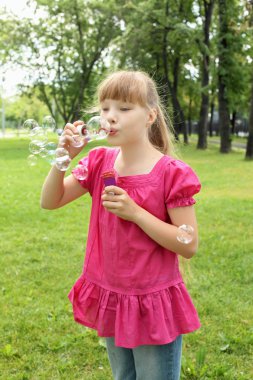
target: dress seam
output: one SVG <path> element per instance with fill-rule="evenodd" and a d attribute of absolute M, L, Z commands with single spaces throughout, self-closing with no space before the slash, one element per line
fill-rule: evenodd
<path fill-rule="evenodd" d="M 120 289 L 114 288 L 112 288 L 103 284 L 100 284 L 98 281 L 91 279 L 87 273 L 83 273 L 81 277 L 85 280 L 87 280 L 91 283 L 97 286 L 106 291 L 109 291 L 120 295 L 127 296 L 143 296 L 158 292 L 168 288 L 179 284 L 184 283 L 183 279 L 181 278 L 180 277 L 165 284 L 161 284 L 161 285 L 154 288 L 153 289 L 149 288 L 139 291 L 134 289 L 129 291 L 125 289 L 124 291 Z"/>

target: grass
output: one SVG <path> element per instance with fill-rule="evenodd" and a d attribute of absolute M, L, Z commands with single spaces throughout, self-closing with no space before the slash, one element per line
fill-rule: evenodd
<path fill-rule="evenodd" d="M 9 380 L 26 379 L 111 380 L 112 378 L 105 348 L 100 343 L 95 331 L 87 329 L 73 321 L 71 305 L 67 298 L 69 290 L 81 272 L 89 219 L 90 201 L 88 196 L 81 198 L 59 210 L 51 211 L 41 210 L 39 204 L 41 187 L 50 166 L 41 160 L 37 167 L 29 168 L 26 163 L 28 141 L 24 139 L 1 139 L 0 143 L 1 191 L 0 226 L 1 244 L 0 311 L 0 379 Z M 253 378 L 251 362 L 253 351 L 253 310 L 251 305 L 253 276 L 252 252 L 253 202 L 252 190 L 253 184 L 253 163 L 244 160 L 244 152 L 235 151 L 228 155 L 219 154 L 217 146 L 211 146 L 207 151 L 198 151 L 193 144 L 181 148 L 181 157 L 197 171 L 202 183 L 202 191 L 197 197 L 196 211 L 198 218 L 201 243 L 197 255 L 192 259 L 186 280 L 188 288 L 200 315 L 202 328 L 195 333 L 184 336 L 184 344 L 181 380 L 196 380 L 249 380 Z"/>

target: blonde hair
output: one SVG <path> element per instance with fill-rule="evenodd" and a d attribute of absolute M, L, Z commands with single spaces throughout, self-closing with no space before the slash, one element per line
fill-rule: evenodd
<path fill-rule="evenodd" d="M 99 85 L 97 93 L 98 101 L 100 103 L 107 99 L 122 100 L 120 101 L 128 102 L 152 109 L 156 109 L 157 113 L 157 117 L 155 121 L 149 129 L 148 136 L 149 140 L 154 147 L 164 154 L 175 156 L 174 147 L 174 138 L 173 127 L 170 118 L 166 113 L 161 103 L 160 97 L 159 97 L 156 84 L 153 80 L 147 73 L 140 71 L 116 71 L 110 75 Z"/>

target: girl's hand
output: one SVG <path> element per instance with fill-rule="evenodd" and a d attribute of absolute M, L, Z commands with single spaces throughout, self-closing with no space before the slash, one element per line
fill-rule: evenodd
<path fill-rule="evenodd" d="M 110 212 L 125 220 L 129 221 L 134 222 L 138 212 L 140 211 L 141 207 L 136 204 L 129 196 L 126 191 L 116 186 L 106 186 L 101 197 L 103 206 Z"/>
<path fill-rule="evenodd" d="M 82 141 L 83 143 L 81 147 L 73 147 L 72 145 L 75 141 L 75 136 L 79 137 L 79 134 L 77 130 L 77 125 L 82 125 L 86 124 L 82 121 L 78 120 L 79 121 L 75 121 L 72 125 L 71 123 L 67 123 L 59 140 L 59 144 L 58 147 L 62 147 L 66 149 L 69 153 L 70 158 L 72 159 L 80 153 L 82 149 L 86 146 L 87 142 L 83 137 Z"/>

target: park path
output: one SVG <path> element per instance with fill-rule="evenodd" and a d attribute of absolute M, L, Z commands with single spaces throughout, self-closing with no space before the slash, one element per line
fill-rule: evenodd
<path fill-rule="evenodd" d="M 232 140 L 232 149 L 233 147 L 237 148 L 246 149 L 246 143 L 234 142 Z M 218 145 L 220 144 L 220 140 L 216 139 L 214 140 L 211 138 L 209 138 L 207 142 L 209 144 L 214 144 Z M 190 139 L 190 141 L 195 143 L 196 142 L 197 144 L 197 139 L 193 138 L 195 139 Z"/>

